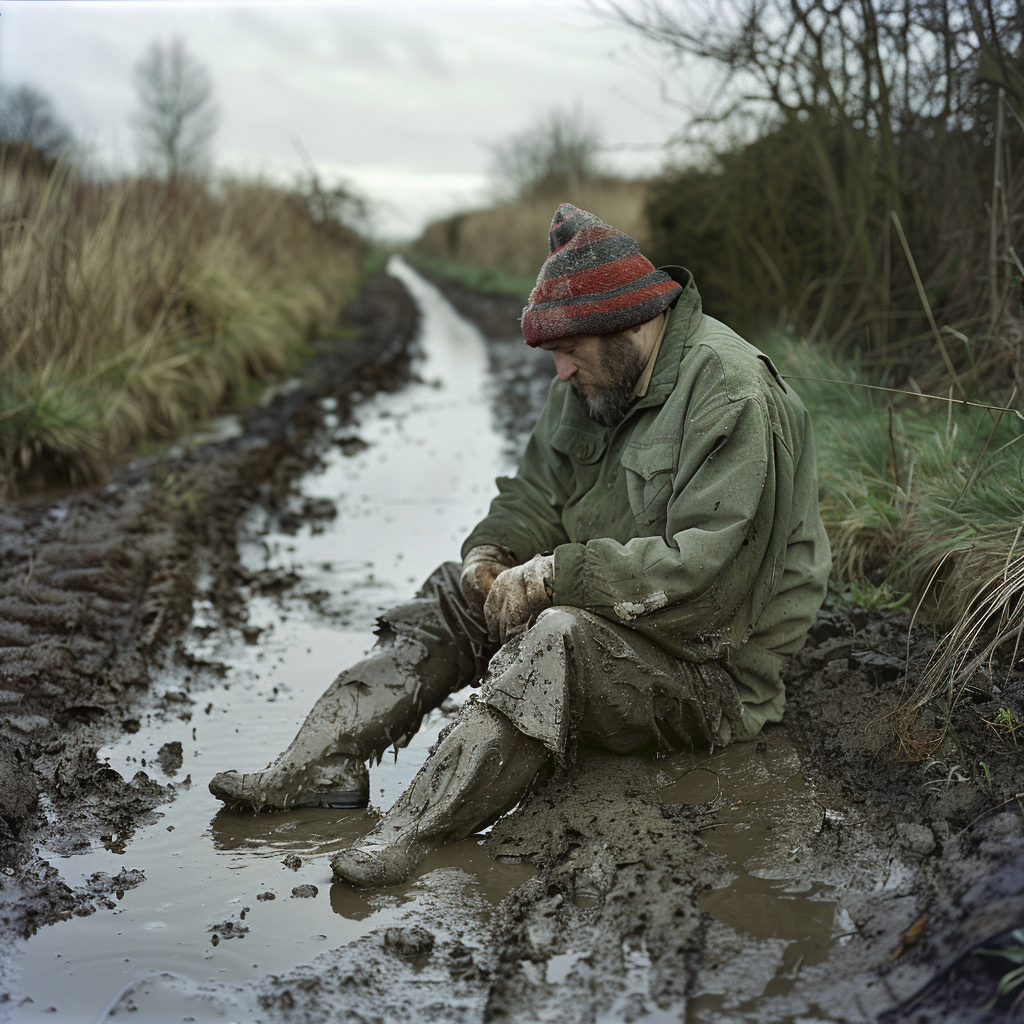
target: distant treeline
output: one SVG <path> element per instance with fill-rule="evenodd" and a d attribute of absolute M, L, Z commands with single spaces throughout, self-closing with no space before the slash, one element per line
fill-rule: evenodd
<path fill-rule="evenodd" d="M 683 264 L 694 272 L 708 311 L 747 332 L 777 326 L 860 359 L 865 367 L 901 385 L 910 377 L 923 387 L 976 389 L 1004 381 L 1024 393 L 1023 267 L 1016 251 L 1024 228 L 1024 3 L 1017 0 L 724 0 L 714 6 L 643 0 L 622 17 L 681 56 L 702 58 L 714 104 L 689 128 L 690 152 L 705 155 L 650 182 L 615 182 L 596 165 L 599 146 L 565 115 L 537 123 L 529 146 L 525 135 L 498 149 L 504 181 L 518 184 L 518 197 L 493 208 L 450 218 L 429 227 L 417 247 L 432 257 L 463 260 L 518 274 L 535 274 L 546 253 L 546 222 L 558 201 L 571 200 L 636 236 L 656 264 Z"/>

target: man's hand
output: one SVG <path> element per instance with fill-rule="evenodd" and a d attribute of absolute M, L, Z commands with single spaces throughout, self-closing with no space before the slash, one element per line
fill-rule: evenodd
<path fill-rule="evenodd" d="M 554 555 L 538 555 L 526 563 L 505 570 L 493 582 L 484 605 L 484 616 L 488 627 L 489 639 L 503 644 L 513 637 L 525 631 L 539 612 L 551 605 Z"/>
<path fill-rule="evenodd" d="M 464 558 L 460 580 L 460 587 L 470 607 L 477 617 L 483 616 L 485 602 L 492 585 L 499 574 L 517 563 L 511 552 L 495 545 L 486 544 L 473 547 Z"/>

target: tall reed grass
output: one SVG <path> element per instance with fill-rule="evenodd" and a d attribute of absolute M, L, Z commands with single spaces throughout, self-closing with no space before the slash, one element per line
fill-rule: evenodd
<path fill-rule="evenodd" d="M 300 198 L 259 183 L 229 182 L 214 189 L 195 182 L 161 183 L 143 178 L 111 183 L 85 182 L 63 165 L 46 175 L 8 164 L 0 167 L 0 497 L 31 479 L 55 478 L 84 483 L 102 477 L 104 465 L 147 437 L 171 437 L 196 419 L 238 400 L 254 382 L 284 371 L 302 352 L 306 338 L 332 324 L 358 284 L 363 246 L 355 235 L 335 224 L 318 224 Z"/>

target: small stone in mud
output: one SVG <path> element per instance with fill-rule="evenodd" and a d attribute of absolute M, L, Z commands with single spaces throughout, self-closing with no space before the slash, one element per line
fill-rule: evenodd
<path fill-rule="evenodd" d="M 282 862 L 284 866 L 296 871 L 301 867 L 302 861 L 298 855 L 294 854 L 289 854 L 284 857 Z"/>
<path fill-rule="evenodd" d="M 304 503 L 302 513 L 306 518 L 327 519 L 334 519 L 337 515 L 337 508 L 334 502 L 328 498 L 307 498 Z"/>
<path fill-rule="evenodd" d="M 276 894 L 270 891 L 267 891 L 256 895 L 256 899 L 259 901 L 267 901 L 276 899 Z"/>
<path fill-rule="evenodd" d="M 904 660 L 894 656 L 868 649 L 851 651 L 850 659 L 854 664 L 871 672 L 876 682 L 893 681 L 903 672 L 905 666 Z"/>
<path fill-rule="evenodd" d="M 121 871 L 112 879 L 117 889 L 122 891 L 136 887 L 146 879 L 145 873 L 139 869 L 129 869 L 122 867 Z"/>
<path fill-rule="evenodd" d="M 849 670 L 849 663 L 847 658 L 833 660 L 828 662 L 825 668 L 825 676 L 828 681 L 832 683 L 836 683 L 841 682 Z"/>
<path fill-rule="evenodd" d="M 912 852 L 924 857 L 933 852 L 936 846 L 934 834 L 927 826 L 914 823 L 897 823 L 896 830 L 902 844 Z"/>
<path fill-rule="evenodd" d="M 435 939 L 432 933 L 420 926 L 396 927 L 387 929 L 384 936 L 384 948 L 402 956 L 409 957 L 423 955 L 431 952 L 435 944 Z"/>
<path fill-rule="evenodd" d="M 183 749 L 180 741 L 172 741 L 162 745 L 159 749 L 156 760 L 167 775 L 173 775 L 183 766 Z"/>
<path fill-rule="evenodd" d="M 317 886 L 310 884 L 304 884 L 292 888 L 292 898 L 315 898 L 318 894 L 318 890 Z"/>
<path fill-rule="evenodd" d="M 135 718 L 124 719 L 122 723 L 122 727 L 124 731 L 130 734 L 134 734 L 139 732 L 141 728 L 141 724 L 139 720 Z"/>

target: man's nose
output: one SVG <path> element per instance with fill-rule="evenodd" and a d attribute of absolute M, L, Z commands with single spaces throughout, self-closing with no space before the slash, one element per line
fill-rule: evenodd
<path fill-rule="evenodd" d="M 568 354 L 554 349 L 553 354 L 557 374 L 560 380 L 565 381 L 569 379 L 578 369 L 577 365 Z"/>

